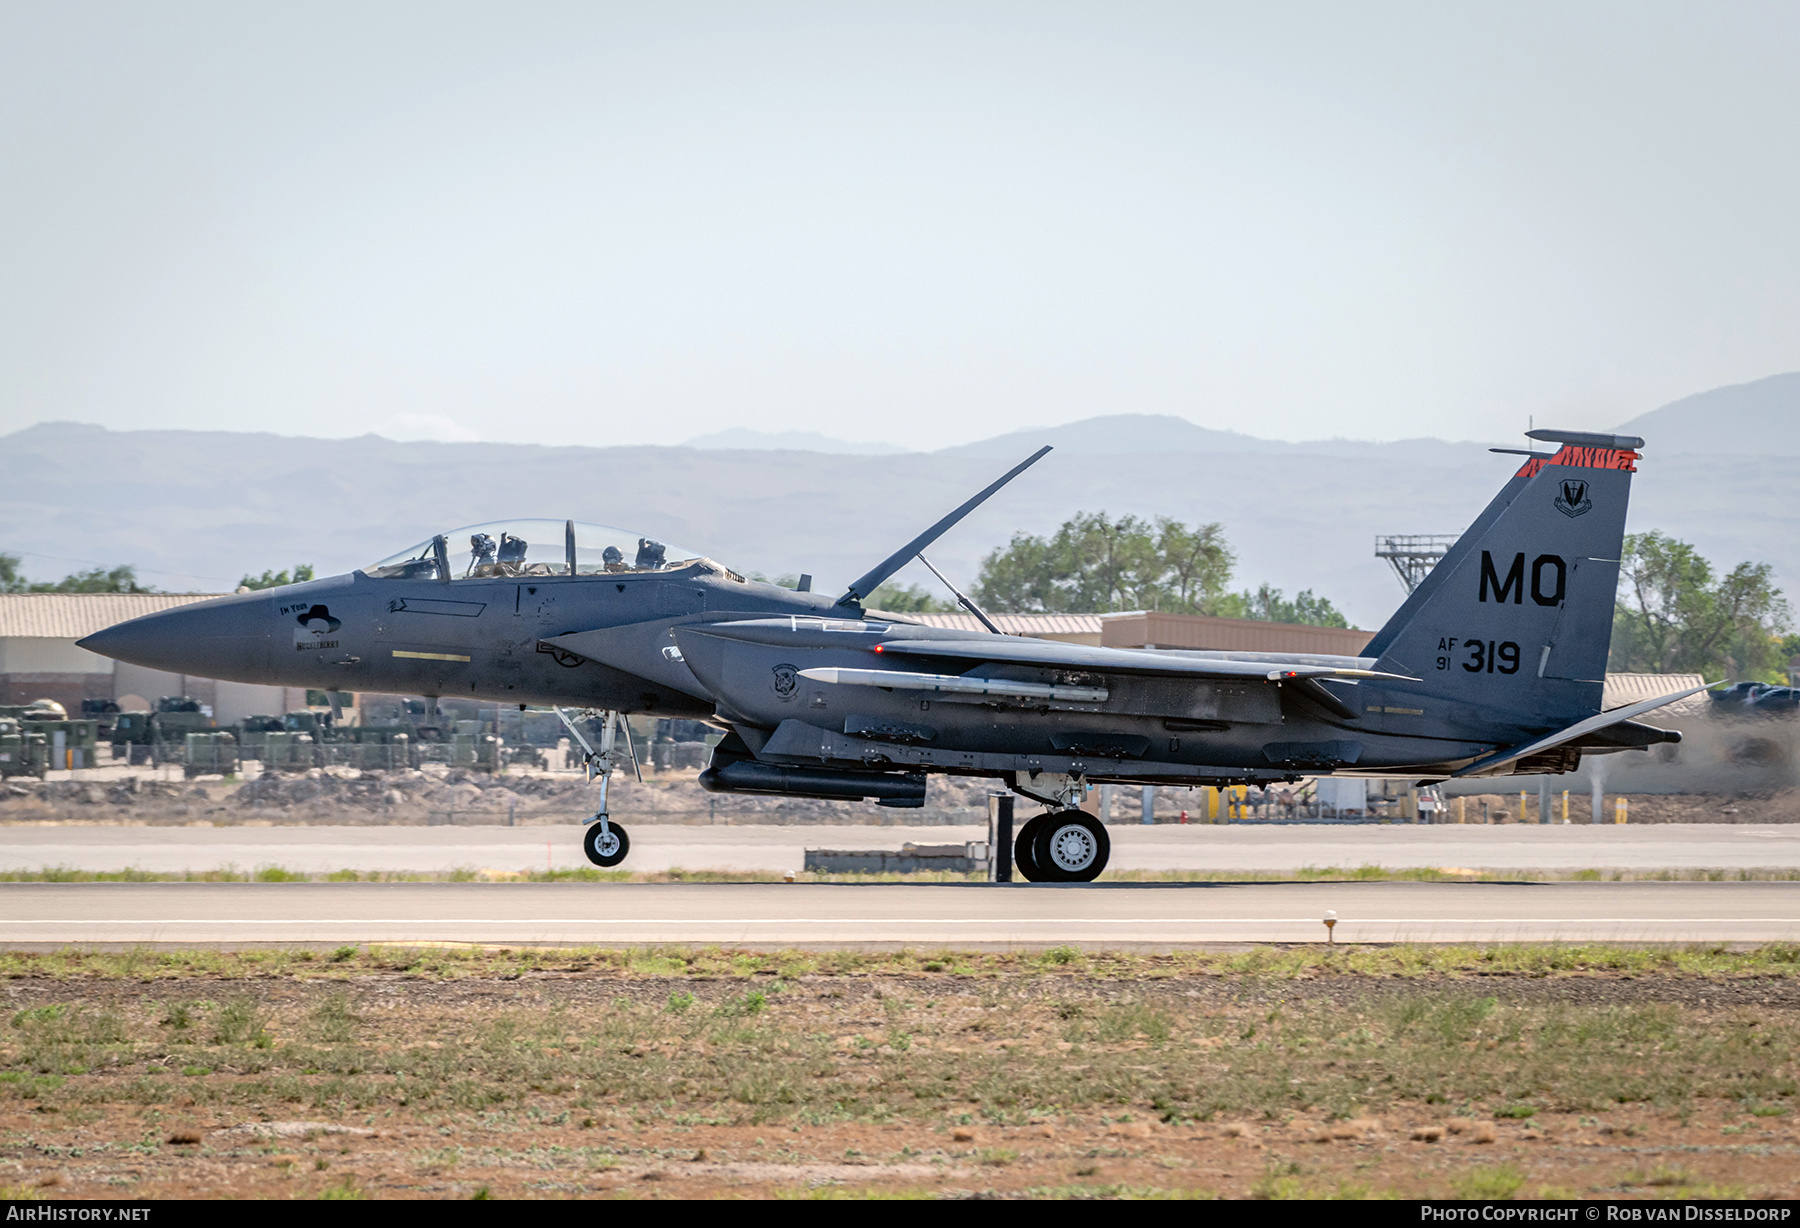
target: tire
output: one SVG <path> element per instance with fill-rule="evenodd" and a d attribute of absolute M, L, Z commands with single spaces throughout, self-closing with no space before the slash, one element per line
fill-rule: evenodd
<path fill-rule="evenodd" d="M 1032 851 L 1039 882 L 1091 882 L 1105 869 L 1110 853 L 1110 841 L 1103 825 L 1092 816 L 1078 810 L 1068 810 L 1045 816 L 1035 835 Z"/>
<path fill-rule="evenodd" d="M 1013 863 L 1016 873 L 1027 881 L 1044 881 L 1035 861 L 1034 845 L 1037 834 L 1048 815 L 1040 814 L 1031 818 L 1019 829 L 1014 842 Z"/>
<path fill-rule="evenodd" d="M 615 821 L 609 821 L 606 826 L 608 839 L 603 845 L 601 840 L 602 828 L 599 822 L 590 823 L 584 832 L 583 847 L 587 857 L 593 864 L 605 868 L 618 866 L 628 855 L 630 843 L 628 835 L 624 827 Z"/>

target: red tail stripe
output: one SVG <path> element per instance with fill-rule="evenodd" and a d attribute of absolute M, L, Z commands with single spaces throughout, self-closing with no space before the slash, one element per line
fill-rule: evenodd
<path fill-rule="evenodd" d="M 1515 476 L 1522 477 L 1534 477 L 1546 465 L 1622 470 L 1635 473 L 1635 461 L 1641 455 L 1631 450 L 1602 448 L 1587 446 L 1565 445 L 1552 457 L 1547 459 L 1534 457 L 1526 462 Z"/>

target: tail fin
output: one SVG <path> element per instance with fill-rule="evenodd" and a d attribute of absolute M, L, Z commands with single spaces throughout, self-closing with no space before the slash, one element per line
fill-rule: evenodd
<path fill-rule="evenodd" d="M 1599 712 L 1611 631 L 1630 482 L 1641 438 L 1534 430 L 1532 437 L 1563 445 L 1552 457 L 1532 456 L 1365 650 L 1380 659 L 1379 669 L 1422 677 L 1428 692 L 1474 705 L 1493 717 L 1513 716 L 1526 725 L 1564 721 Z"/>

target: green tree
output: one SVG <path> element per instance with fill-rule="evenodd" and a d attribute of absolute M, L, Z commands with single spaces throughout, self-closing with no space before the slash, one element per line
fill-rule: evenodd
<path fill-rule="evenodd" d="M 1164 602 L 1159 608 L 1177 612 L 1220 612 L 1218 608 L 1237 559 L 1225 541 L 1221 525 L 1215 523 L 1190 527 L 1166 516 L 1156 518 L 1158 550 L 1166 566 Z"/>
<path fill-rule="evenodd" d="M 1246 590 L 1238 596 L 1243 611 L 1239 617 L 1282 623 L 1347 628 L 1349 623 L 1327 598 L 1315 596 L 1311 590 L 1302 590 L 1291 602 L 1285 598 L 1283 591 L 1264 583 L 1254 594 Z"/>
<path fill-rule="evenodd" d="M 110 568 L 97 567 L 71 574 L 56 582 L 38 582 L 30 584 L 27 591 L 38 593 L 147 593 L 155 591 L 152 587 L 140 585 L 135 575 L 135 568 L 129 564 Z"/>
<path fill-rule="evenodd" d="M 246 574 L 240 582 L 239 587 L 254 590 L 261 590 L 310 581 L 316 578 L 314 567 L 309 564 L 295 566 L 291 578 L 289 572 L 284 571 L 277 573 L 267 570 L 258 578 Z"/>
<path fill-rule="evenodd" d="M 1235 561 L 1218 523 L 1191 527 L 1163 516 L 1151 521 L 1128 515 L 1115 520 L 1104 513 L 1082 513 L 1067 521 L 1049 538 L 1017 533 L 1008 545 L 986 556 L 972 594 L 981 605 L 1000 611 L 1090 613 L 1140 609 L 1217 614 Z"/>
<path fill-rule="evenodd" d="M 1665 673 L 1689 671 L 1711 679 L 1744 678 L 1785 681 L 1783 636 L 1792 629 L 1792 607 L 1774 583 L 1771 565 L 1743 562 L 1723 576 L 1690 544 L 1654 531 L 1625 537 L 1609 664 L 1616 671 Z"/>
<path fill-rule="evenodd" d="M 961 609 L 954 602 L 940 600 L 923 587 L 911 585 L 903 586 L 891 581 L 879 586 L 863 603 L 866 607 L 898 614 L 905 613 L 941 613 L 956 612 Z"/>
<path fill-rule="evenodd" d="M 123 565 L 111 568 L 97 567 L 72 573 L 57 581 L 29 581 L 20 570 L 20 557 L 0 552 L 0 593 L 149 593 L 156 589 L 138 584 L 133 565 Z"/>

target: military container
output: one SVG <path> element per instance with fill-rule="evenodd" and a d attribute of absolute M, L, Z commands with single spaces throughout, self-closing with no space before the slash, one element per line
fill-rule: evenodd
<path fill-rule="evenodd" d="M 278 716 L 256 715 L 245 718 L 233 730 L 238 740 L 240 761 L 262 759 L 265 740 L 268 734 L 282 732 L 284 727 L 282 718 Z"/>
<path fill-rule="evenodd" d="M 49 766 L 49 751 L 47 739 L 33 728 L 33 724 L 7 718 L 0 718 L 0 778 L 31 776 L 44 780 Z"/>
<path fill-rule="evenodd" d="M 305 771 L 323 764 L 319 763 L 319 748 L 310 734 L 281 731 L 265 733 L 262 748 L 262 760 L 265 771 Z"/>
<path fill-rule="evenodd" d="M 182 758 L 184 774 L 187 778 L 210 774 L 233 775 L 237 772 L 239 763 L 238 748 L 235 736 L 228 731 L 215 730 L 188 734 L 184 737 Z"/>

